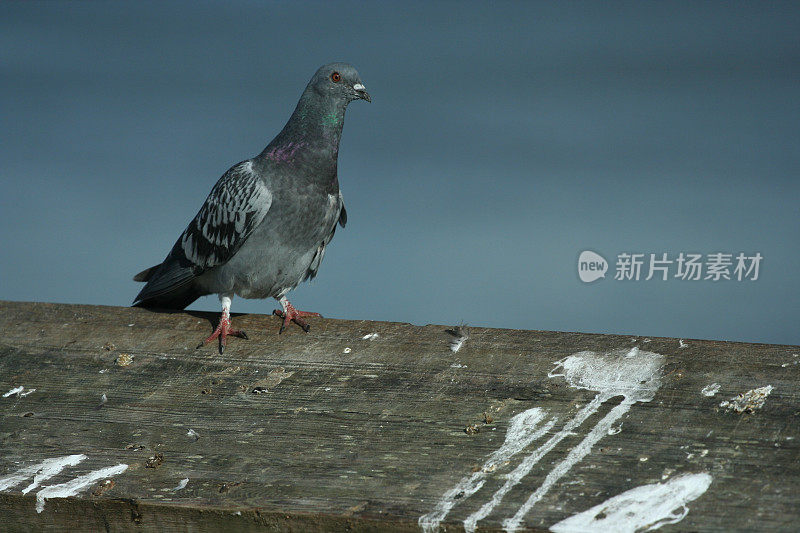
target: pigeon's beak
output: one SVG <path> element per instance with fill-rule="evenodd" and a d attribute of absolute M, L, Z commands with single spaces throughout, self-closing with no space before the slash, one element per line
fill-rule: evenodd
<path fill-rule="evenodd" d="M 365 89 L 365 86 L 360 83 L 356 83 L 353 87 L 358 98 L 371 102 L 371 98 L 369 94 Z"/>

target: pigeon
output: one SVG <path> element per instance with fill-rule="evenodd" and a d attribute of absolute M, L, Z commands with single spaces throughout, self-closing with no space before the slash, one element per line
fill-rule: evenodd
<path fill-rule="evenodd" d="M 275 298 L 283 308 L 273 312 L 283 319 L 280 334 L 293 321 L 307 333 L 310 325 L 303 319 L 322 315 L 297 310 L 285 296 L 299 284 L 316 276 L 327 246 L 333 238 L 337 224 L 344 228 L 347 216 L 338 182 L 337 162 L 345 112 L 349 102 L 360 100 L 372 101 L 355 67 L 345 63 L 330 63 L 319 68 L 308 83 L 293 113 L 284 127 L 259 155 L 234 165 L 219 179 L 195 217 L 187 226 L 162 263 L 140 272 L 132 279 L 146 283 L 132 305 L 147 308 L 183 309 L 203 295 L 218 294 L 222 309 L 219 325 L 197 348 L 219 338 L 219 351 L 223 354 L 228 335 L 247 339 L 245 332 L 231 328 L 230 311 L 234 295 L 256 299 Z"/>

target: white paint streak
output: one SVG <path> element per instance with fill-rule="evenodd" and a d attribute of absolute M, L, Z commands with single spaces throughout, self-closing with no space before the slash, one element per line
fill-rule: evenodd
<path fill-rule="evenodd" d="M 13 388 L 1 396 L 5 398 L 15 395 L 19 397 L 24 397 L 36 391 L 38 389 L 34 388 L 30 389 L 24 392 L 24 386 L 20 386 Z"/>
<path fill-rule="evenodd" d="M 40 463 L 23 468 L 10 476 L 4 478 L 0 478 L 0 491 L 16 486 L 32 477 L 34 482 L 21 492 L 24 494 L 37 487 L 40 483 L 49 479 L 58 474 L 67 466 L 74 466 L 87 458 L 87 456 L 82 454 L 78 454 L 47 459 Z"/>
<path fill-rule="evenodd" d="M 44 488 L 37 493 L 37 500 L 36 507 L 37 513 L 41 513 L 44 509 L 46 499 L 51 498 L 64 498 L 73 496 L 84 490 L 97 481 L 109 478 L 122 473 L 129 467 L 125 464 L 117 464 L 119 465 L 108 467 L 94 471 L 61 484 L 49 486 Z"/>
<path fill-rule="evenodd" d="M 380 334 L 376 333 L 369 333 L 371 334 L 367 334 L 362 337 L 362 340 L 373 340 L 378 338 Z"/>
<path fill-rule="evenodd" d="M 625 398 L 623 402 L 613 408 L 587 435 L 582 442 L 575 446 L 566 457 L 550 471 L 543 482 L 539 487 L 518 510 L 512 518 L 504 520 L 503 526 L 506 531 L 515 531 L 521 528 L 523 518 L 537 502 L 541 500 L 558 480 L 562 477 L 576 464 L 591 452 L 591 448 L 605 436 L 612 425 L 628 411 L 635 401 Z"/>
<path fill-rule="evenodd" d="M 561 430 L 550 438 L 530 455 L 526 457 L 518 467 L 508 475 L 505 484 L 497 490 L 490 501 L 486 503 L 478 510 L 465 519 L 464 527 L 467 532 L 475 531 L 478 521 L 489 515 L 502 500 L 506 494 L 524 478 L 540 460 L 543 456 L 549 452 L 583 422 L 597 410 L 602 402 L 598 400 L 599 396 L 588 404 L 572 419 L 567 422 Z"/>
<path fill-rule="evenodd" d="M 713 397 L 719 391 L 721 387 L 719 383 L 713 383 L 708 385 L 701 390 L 701 393 L 705 396 L 709 397 Z"/>
<path fill-rule="evenodd" d="M 623 396 L 622 402 L 610 410 L 589 432 L 584 439 L 553 467 L 539 487 L 518 510 L 513 517 L 504 521 L 504 527 L 510 531 L 519 529 L 526 514 L 570 469 L 590 453 L 593 446 L 605 436 L 620 433 L 623 424 L 615 425 L 630 409 L 634 403 L 652 401 L 661 384 L 661 371 L 664 361 L 663 355 L 634 348 L 599 354 L 589 351 L 576 353 L 558 362 L 548 377 L 564 377 L 571 387 L 597 391 L 596 396 L 563 425 L 561 429 L 521 461 L 513 471 L 504 477 L 506 481 L 488 501 L 464 520 L 464 531 L 475 532 L 478 522 L 494 511 L 506 496 L 534 467 L 547 454 L 597 412 L 603 403 L 616 396 Z M 555 417 L 539 430 L 535 427 L 545 416 L 544 412 L 536 408 L 520 414 L 533 417 L 522 424 L 523 418 L 512 419 L 504 445 L 490 456 L 481 470 L 463 478 L 457 485 L 443 496 L 433 511 L 421 517 L 418 522 L 424 531 L 436 531 L 442 521 L 454 506 L 483 488 L 487 474 L 493 472 L 499 463 L 503 463 L 549 431 L 556 422 Z M 521 434 L 527 435 L 527 440 L 516 437 Z"/>
<path fill-rule="evenodd" d="M 504 527 L 510 531 L 518 529 L 524 516 L 550 489 L 563 476 L 578 462 L 591 452 L 592 446 L 608 433 L 611 428 L 630 408 L 634 403 L 651 401 L 660 385 L 660 372 L 664 356 L 635 347 L 629 350 L 623 349 L 600 355 L 590 351 L 576 353 L 556 363 L 556 367 L 547 376 L 552 377 L 563 376 L 572 387 L 593 390 L 598 392 L 594 399 L 585 406 L 554 435 L 527 457 L 507 476 L 507 480 L 483 506 L 464 520 L 464 529 L 469 532 L 475 531 L 478 521 L 489 515 L 500 503 L 507 493 L 523 479 L 541 459 L 597 411 L 604 402 L 615 396 L 624 395 L 623 402 L 611 410 L 567 456 L 553 468 L 539 488 L 533 493 L 512 518 L 504 520 Z"/>
<path fill-rule="evenodd" d="M 43 482 L 59 474 L 65 467 L 74 466 L 87 458 L 87 456 L 80 454 L 48 460 L 42 463 L 43 467 L 34 477 L 33 481 L 29 486 L 22 490 L 22 494 L 26 494 L 39 486 Z"/>
<path fill-rule="evenodd" d="M 664 360 L 663 356 L 654 352 L 642 351 L 635 347 L 629 350 L 616 350 L 602 355 L 589 351 L 576 353 L 557 363 L 556 368 L 548 374 L 548 377 L 563 376 L 569 383 L 571 387 L 597 391 L 604 401 L 619 395 L 637 402 L 650 402 L 660 386 L 660 370 Z M 555 373 L 559 367 L 563 368 L 563 373 Z"/>
<path fill-rule="evenodd" d="M 572 387 L 599 391 L 594 400 L 581 411 L 575 419 L 582 418 L 581 423 L 590 415 L 595 413 L 601 404 L 613 397 L 621 395 L 625 398 L 607 414 L 568 455 L 549 472 L 542 484 L 517 511 L 513 517 L 504 521 L 502 526 L 508 531 L 515 531 L 520 528 L 524 517 L 530 510 L 550 489 L 563 476 L 576 464 L 591 452 L 592 447 L 604 437 L 615 423 L 637 402 L 648 402 L 652 400 L 661 384 L 660 377 L 664 359 L 660 354 L 640 350 L 636 346 L 629 351 L 617 350 L 602 355 L 589 351 L 576 353 L 557 363 L 556 370 L 549 372 L 549 377 L 563 376 Z M 555 373 L 559 366 L 563 369 L 563 373 Z"/>
<path fill-rule="evenodd" d="M 13 388 L 1 396 L 4 398 L 21 393 L 24 389 L 23 385 L 18 387 L 14 388 Z"/>
<path fill-rule="evenodd" d="M 190 478 L 185 478 L 180 481 L 178 485 L 171 490 L 176 491 L 178 491 L 183 489 L 188 485 L 189 479 Z"/>
<path fill-rule="evenodd" d="M 645 485 L 629 490 L 583 512 L 572 516 L 552 526 L 550 530 L 557 533 L 596 532 L 623 533 L 657 529 L 664 525 L 677 523 L 685 517 L 688 512 L 686 504 L 696 499 L 706 492 L 713 478 L 706 473 L 680 475 L 665 483 Z"/>
<path fill-rule="evenodd" d="M 423 531 L 427 533 L 438 531 L 439 525 L 457 503 L 470 497 L 482 487 L 488 474 L 494 471 L 533 442 L 539 439 L 552 428 L 557 419 L 553 418 L 542 427 L 538 427 L 545 416 L 544 410 L 536 407 L 515 415 L 510 421 L 503 445 L 489 456 L 481 469 L 461 479 L 452 489 L 445 493 L 433 511 L 420 517 L 418 522 Z"/>

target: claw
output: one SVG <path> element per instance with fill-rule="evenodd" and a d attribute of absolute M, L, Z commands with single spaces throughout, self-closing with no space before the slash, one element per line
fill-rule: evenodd
<path fill-rule="evenodd" d="M 309 317 L 322 317 L 320 313 L 299 311 L 284 297 L 279 301 L 284 308 L 284 310 L 274 310 L 273 314 L 278 316 L 284 320 L 279 330 L 279 334 L 283 333 L 292 321 L 299 325 L 307 333 L 310 329 L 310 325 L 302 318 Z"/>
<path fill-rule="evenodd" d="M 199 348 L 206 345 L 217 338 L 219 339 L 219 353 L 223 355 L 227 340 L 227 336 L 233 336 L 245 339 L 249 338 L 243 330 L 232 329 L 229 316 L 227 313 L 223 312 L 218 325 L 214 332 L 200 344 L 197 348 Z"/>

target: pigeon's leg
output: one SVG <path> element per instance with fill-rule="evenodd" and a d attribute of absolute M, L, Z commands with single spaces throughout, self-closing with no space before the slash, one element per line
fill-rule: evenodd
<path fill-rule="evenodd" d="M 218 338 L 219 338 L 219 353 L 223 354 L 226 344 L 226 337 L 229 335 L 239 337 L 244 339 L 248 338 L 245 332 L 241 330 L 236 330 L 231 328 L 230 317 L 230 311 L 232 295 L 220 294 L 219 297 L 222 307 L 222 311 L 219 323 L 217 327 L 211 335 L 202 343 L 197 347 L 199 348 Z"/>
<path fill-rule="evenodd" d="M 322 315 L 318 313 L 301 311 L 295 309 L 285 296 L 279 299 L 279 303 L 282 305 L 283 311 L 278 310 L 274 310 L 274 314 L 284 319 L 281 327 L 278 333 L 283 333 L 292 320 L 301 327 L 306 332 L 308 332 L 310 328 L 309 324 L 302 319 L 305 317 L 321 317 Z"/>

